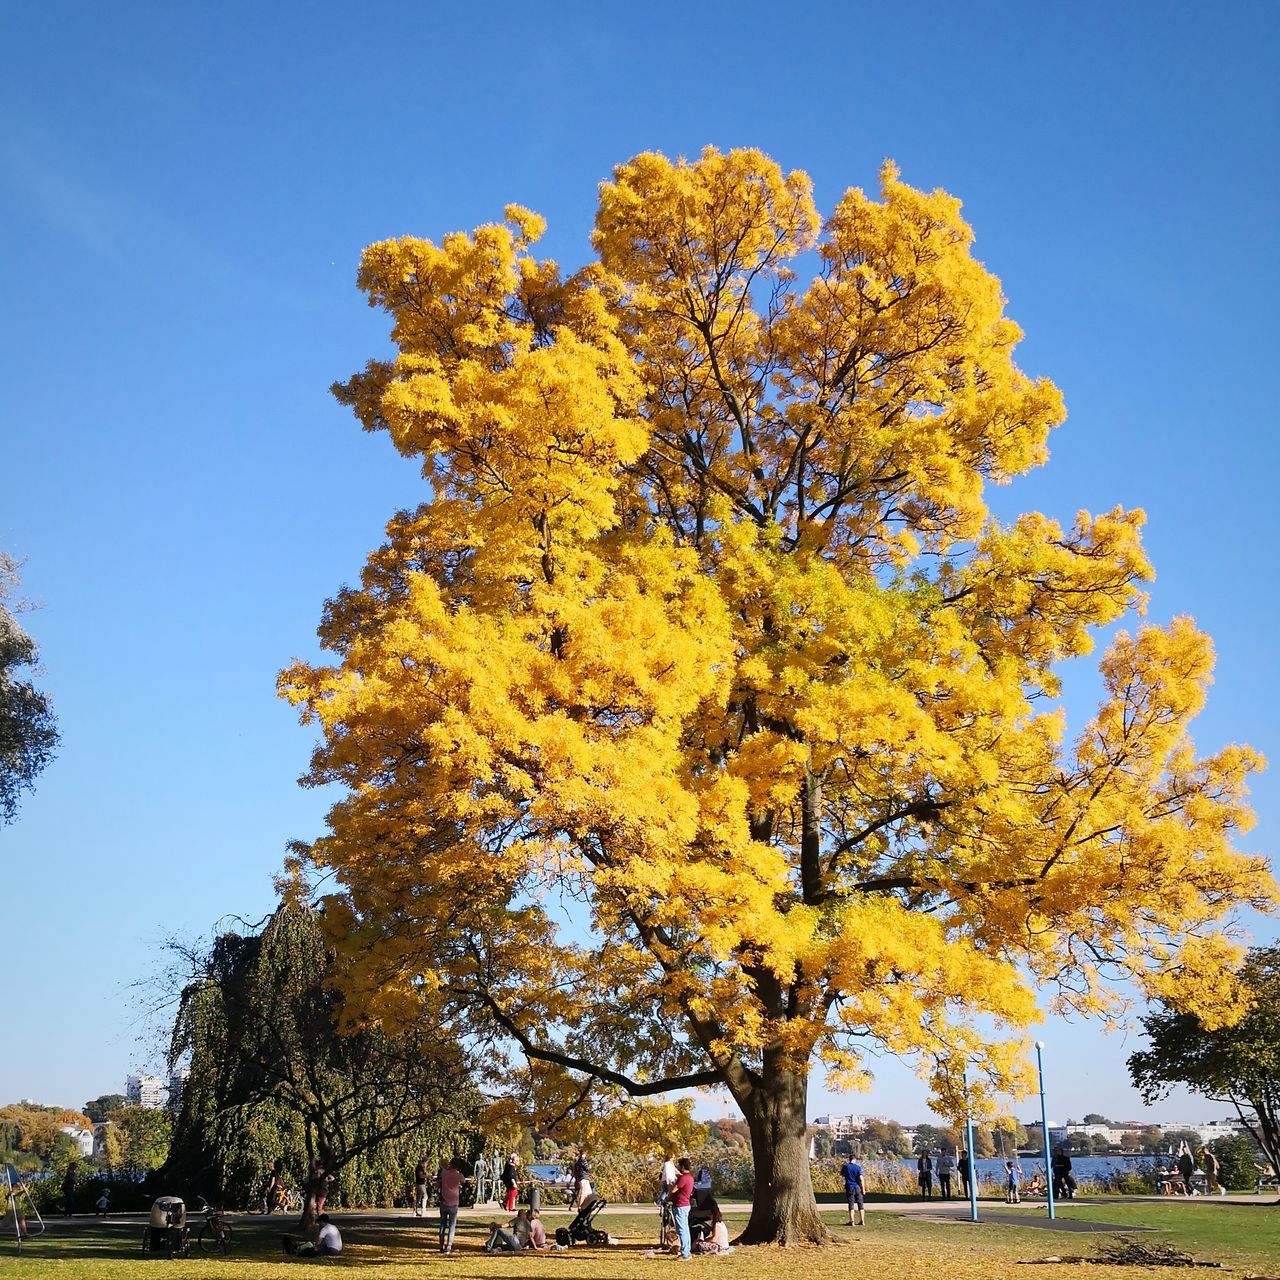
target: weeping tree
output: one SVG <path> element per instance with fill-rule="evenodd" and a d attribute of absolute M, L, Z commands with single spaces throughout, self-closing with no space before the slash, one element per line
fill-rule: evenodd
<path fill-rule="evenodd" d="M 171 1065 L 186 1059 L 191 1067 L 175 1128 L 169 1172 L 198 1190 L 235 1203 L 261 1186 L 273 1160 L 280 1158 L 304 1190 L 302 1229 L 313 1226 L 316 1189 L 306 1177 L 313 1159 L 337 1179 L 335 1189 L 347 1203 L 385 1203 L 406 1184 L 407 1171 L 420 1156 L 438 1156 L 467 1145 L 475 1098 L 463 1056 L 450 1037 L 421 1018 L 391 1035 L 378 1028 L 348 1025 L 336 988 L 334 962 L 318 915 L 306 908 L 282 905 L 259 932 L 219 934 L 181 994 L 171 1041 Z"/>
<path fill-rule="evenodd" d="M 1015 365 L 1019 332 L 952 196 L 913 189 L 886 165 L 878 199 L 852 188 L 820 219 L 808 181 L 755 151 L 707 152 L 694 163 L 641 154 L 601 186 L 592 262 L 569 274 L 533 251 L 544 220 L 517 205 L 475 233 L 384 241 L 365 250 L 358 283 L 390 320 L 394 350 L 335 388 L 366 430 L 387 433 L 430 483 L 420 507 L 397 514 L 358 584 L 328 602 L 319 636 L 335 661 L 289 667 L 281 689 L 322 732 L 307 782 L 346 788 L 305 858 L 338 886 L 326 908 L 343 934 L 353 1001 L 389 1028 L 418 1008 L 523 1059 L 549 1106 L 703 1086 L 730 1091 L 750 1125 L 756 1190 L 745 1242 L 823 1239 L 807 1163 L 806 1100 L 813 1062 L 836 1084 L 865 1085 L 864 1045 L 919 1059 L 944 1114 L 962 1111 L 962 1064 L 971 1063 L 972 1103 L 1026 1080 L 1021 1040 L 1040 986 L 1063 1006 L 1106 1018 L 1132 983 L 1211 1013 L 1225 997 L 1204 975 L 1235 954 L 1217 929 L 1236 904 L 1275 901 L 1264 863 L 1235 850 L 1254 753 L 1241 746 L 1200 757 L 1187 734 L 1211 678 L 1212 646 L 1187 618 L 1118 633 L 1101 663 L 1104 696 L 1094 718 L 1067 735 L 1057 667 L 1090 651 L 1095 631 L 1141 611 L 1150 571 L 1137 510 L 992 519 L 984 493 L 1046 460 L 1048 435 L 1064 416 L 1059 390 Z"/>

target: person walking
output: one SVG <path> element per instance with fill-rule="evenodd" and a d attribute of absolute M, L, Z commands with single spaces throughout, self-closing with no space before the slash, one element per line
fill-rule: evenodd
<path fill-rule="evenodd" d="M 1177 1166 L 1182 1182 L 1184 1194 L 1189 1197 L 1193 1194 L 1192 1177 L 1195 1167 L 1194 1159 L 1188 1146 L 1183 1142 L 1177 1161 Z"/>
<path fill-rule="evenodd" d="M 1220 1164 L 1218 1160 L 1212 1151 L 1206 1146 L 1202 1151 L 1202 1165 L 1206 1178 L 1206 1193 L 1210 1195 L 1225 1195 L 1225 1190 L 1221 1185 L 1219 1179 Z"/>
<path fill-rule="evenodd" d="M 948 1201 L 952 1198 L 952 1180 L 956 1165 L 956 1160 L 949 1149 L 943 1148 L 939 1153 L 936 1160 L 935 1167 L 941 1198 Z"/>
<path fill-rule="evenodd" d="M 590 1168 L 584 1151 L 579 1149 L 572 1168 L 573 1186 L 573 1191 L 569 1207 L 574 1208 L 580 1207 L 584 1200 L 583 1191 L 584 1184 L 588 1183 Z"/>
<path fill-rule="evenodd" d="M 461 1191 L 465 1177 L 452 1161 L 441 1167 L 438 1177 L 439 1195 L 439 1252 L 446 1255 L 452 1253 L 460 1202 Z"/>
<path fill-rule="evenodd" d="M 507 1212 L 515 1212 L 517 1203 L 519 1182 L 518 1168 L 520 1161 L 517 1153 L 511 1153 L 504 1165 L 501 1174 L 501 1181 L 504 1191 L 503 1205 Z"/>
<path fill-rule="evenodd" d="M 848 1214 L 848 1226 L 865 1226 L 865 1201 L 862 1165 L 855 1154 L 839 1169 L 844 1181 Z"/>
<path fill-rule="evenodd" d="M 961 1182 L 964 1198 L 970 1198 L 970 1179 L 972 1175 L 972 1162 L 967 1149 L 962 1149 L 957 1162 L 957 1169 Z"/>
<path fill-rule="evenodd" d="M 917 1178 L 922 1198 L 932 1198 L 933 1164 L 930 1151 L 926 1148 L 919 1156 L 917 1162 Z"/>
<path fill-rule="evenodd" d="M 65 1215 L 69 1217 L 74 1216 L 77 1167 L 77 1162 L 73 1159 L 67 1166 L 62 1185 Z"/>
<path fill-rule="evenodd" d="M 429 1194 L 429 1177 L 426 1159 L 421 1157 L 414 1168 L 414 1216 L 420 1218 L 425 1216 L 427 1210 Z"/>
<path fill-rule="evenodd" d="M 694 1192 L 694 1180 L 691 1170 L 691 1161 L 683 1156 L 678 1162 L 678 1175 L 670 1194 L 671 1202 L 674 1208 L 675 1222 L 679 1245 L 679 1256 L 683 1261 L 691 1257 L 690 1209 Z"/>

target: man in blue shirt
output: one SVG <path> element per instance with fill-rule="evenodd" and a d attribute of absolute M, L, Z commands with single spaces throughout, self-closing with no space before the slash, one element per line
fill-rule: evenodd
<path fill-rule="evenodd" d="M 840 1171 L 844 1179 L 850 1226 L 855 1226 L 855 1210 L 856 1212 L 856 1226 L 863 1226 L 865 1222 L 863 1175 L 863 1169 L 856 1156 L 851 1156 L 849 1160 L 841 1167 Z"/>

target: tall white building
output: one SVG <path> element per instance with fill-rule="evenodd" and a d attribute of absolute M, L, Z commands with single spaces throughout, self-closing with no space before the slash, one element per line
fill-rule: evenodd
<path fill-rule="evenodd" d="M 166 1084 L 160 1077 L 144 1074 L 128 1075 L 126 1082 L 126 1098 L 129 1103 L 149 1109 L 160 1109 L 165 1106 L 167 1093 Z"/>

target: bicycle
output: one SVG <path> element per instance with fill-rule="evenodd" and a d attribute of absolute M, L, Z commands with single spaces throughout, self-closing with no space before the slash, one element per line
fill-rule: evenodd
<path fill-rule="evenodd" d="M 288 1190 L 281 1188 L 275 1194 L 265 1193 L 247 1207 L 246 1212 L 251 1215 L 269 1215 L 274 1213 L 289 1214 L 296 1210 L 297 1204 L 294 1198 Z"/>
<path fill-rule="evenodd" d="M 232 1227 L 220 1208 L 209 1205 L 207 1201 L 202 1201 L 201 1211 L 206 1221 L 197 1235 L 197 1243 L 202 1253 L 228 1253 L 233 1235 Z"/>

